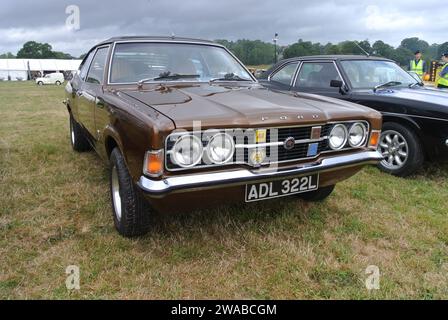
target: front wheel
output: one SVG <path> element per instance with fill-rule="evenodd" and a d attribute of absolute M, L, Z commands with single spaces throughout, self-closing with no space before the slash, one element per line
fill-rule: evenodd
<path fill-rule="evenodd" d="M 40 86 L 44 85 L 43 84 L 42 80 L 41 82 L 40 80 L 37 84 Z"/>
<path fill-rule="evenodd" d="M 110 189 L 114 223 L 116 228 L 120 235 L 127 237 L 141 236 L 147 233 L 150 227 L 150 209 L 149 205 L 142 195 L 140 190 L 135 186 L 127 168 L 124 158 L 119 149 L 115 148 L 112 152 L 110 158 Z"/>
<path fill-rule="evenodd" d="M 379 143 L 378 150 L 385 159 L 379 163 L 378 167 L 383 171 L 397 176 L 404 177 L 414 173 L 416 171 L 422 166 L 424 159 L 423 150 L 419 139 L 416 133 L 409 128 L 400 124 L 391 122 L 384 123 L 382 132 Z"/>
<path fill-rule="evenodd" d="M 56 84 L 58 86 L 62 85 L 61 84 L 61 82 L 60 81 L 56 81 L 55 85 Z"/>
<path fill-rule="evenodd" d="M 330 196 L 333 191 L 335 187 L 335 185 L 332 185 L 320 188 L 317 190 L 300 194 L 299 197 L 307 201 L 316 202 L 322 201 L 326 199 L 329 195 Z"/>

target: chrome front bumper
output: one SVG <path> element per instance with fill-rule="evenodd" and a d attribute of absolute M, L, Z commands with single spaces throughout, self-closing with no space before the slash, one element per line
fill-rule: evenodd
<path fill-rule="evenodd" d="M 188 174 L 170 177 L 160 180 L 151 180 L 143 175 L 138 182 L 138 186 L 150 197 L 162 197 L 171 192 L 182 192 L 195 191 L 203 189 L 210 189 L 231 186 L 235 186 L 253 182 L 259 182 L 271 180 L 284 177 L 300 176 L 301 175 L 322 172 L 332 171 L 344 168 L 368 164 L 375 164 L 384 159 L 378 151 L 363 151 L 354 154 L 335 156 L 322 159 L 315 162 L 298 165 L 292 168 L 283 169 L 279 168 L 275 169 L 270 168 L 262 169 L 238 169 L 230 171 L 207 173 Z"/>

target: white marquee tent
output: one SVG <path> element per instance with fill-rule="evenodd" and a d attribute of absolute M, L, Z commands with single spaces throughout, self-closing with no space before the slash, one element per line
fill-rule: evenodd
<path fill-rule="evenodd" d="M 26 80 L 28 77 L 28 62 L 29 64 L 29 70 L 32 72 L 40 72 L 41 75 L 52 72 L 61 72 L 74 71 L 78 69 L 81 62 L 81 60 L 46 59 L 0 59 L 0 80 L 9 80 L 13 81 L 20 80 Z"/>

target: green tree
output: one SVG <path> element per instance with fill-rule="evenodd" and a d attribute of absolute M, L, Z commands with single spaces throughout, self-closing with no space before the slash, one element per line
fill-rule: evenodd
<path fill-rule="evenodd" d="M 357 46 L 355 41 L 345 41 L 338 44 L 339 49 L 341 54 L 358 55 L 365 55 L 365 53 Z M 358 45 L 364 49 L 367 53 L 371 53 L 372 49 L 370 44 L 369 41 L 365 40 L 364 41 L 358 42 Z"/>
<path fill-rule="evenodd" d="M 11 59 L 16 57 L 10 52 L 6 52 L 8 53 L 0 54 L 0 58 L 5 59 Z"/>
<path fill-rule="evenodd" d="M 333 55 L 340 54 L 340 50 L 339 46 L 331 43 L 327 43 L 323 48 L 323 53 L 329 55 Z"/>
<path fill-rule="evenodd" d="M 54 58 L 54 53 L 52 50 L 52 46 L 47 43 L 40 43 L 33 41 L 27 41 L 23 46 L 18 52 L 17 54 L 17 58 L 30 58 L 41 59 Z"/>
<path fill-rule="evenodd" d="M 215 42 L 222 44 L 235 54 L 242 62 L 248 65 L 252 65 L 271 64 L 274 59 L 274 45 L 269 43 L 264 42 L 259 40 L 245 40 L 247 39 L 237 40 L 236 42 L 225 40 L 219 39 L 221 40 L 215 40 Z M 279 53 L 279 47 L 278 50 Z"/>
<path fill-rule="evenodd" d="M 372 45 L 373 55 L 379 56 L 390 59 L 394 59 L 395 57 L 395 48 L 388 44 L 387 44 L 380 40 L 378 40 Z"/>
<path fill-rule="evenodd" d="M 301 38 L 298 42 L 286 48 L 283 52 L 283 57 L 286 58 L 296 57 L 300 56 L 317 55 L 321 54 L 323 50 L 322 46 L 318 43 L 313 43 L 309 41 L 303 41 Z"/>
<path fill-rule="evenodd" d="M 439 45 L 435 43 L 431 45 L 423 52 L 423 54 L 424 58 L 429 61 L 431 61 L 439 59 L 441 57 L 438 55 Z"/>
<path fill-rule="evenodd" d="M 436 60 L 440 60 L 440 58 L 443 54 L 448 52 L 448 42 L 446 42 L 442 44 L 438 47 L 438 53 L 436 58 L 435 58 Z"/>
<path fill-rule="evenodd" d="M 410 61 L 414 56 L 414 54 L 411 50 L 400 46 L 395 51 L 395 53 L 393 59 L 394 60 L 399 64 L 402 66 L 408 66 Z"/>
<path fill-rule="evenodd" d="M 74 59 L 74 57 L 67 53 L 62 52 L 58 51 L 54 51 L 53 54 L 54 58 L 57 59 Z"/>
<path fill-rule="evenodd" d="M 413 53 L 417 51 L 418 50 L 422 52 L 426 51 L 428 49 L 429 45 L 426 41 L 422 40 L 421 40 L 417 37 L 414 37 L 410 38 L 406 38 L 401 41 L 400 47 L 410 50 Z"/>

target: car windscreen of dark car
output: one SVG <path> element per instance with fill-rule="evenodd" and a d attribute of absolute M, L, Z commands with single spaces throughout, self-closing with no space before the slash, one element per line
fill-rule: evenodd
<path fill-rule="evenodd" d="M 231 78 L 245 80 L 253 80 L 250 75 L 238 61 L 223 48 L 211 45 L 174 43 L 160 43 L 143 42 L 139 43 L 116 43 L 112 61 L 110 77 L 110 83 L 136 83 L 143 79 L 147 80 L 150 79 L 166 81 L 174 80 L 177 81 L 198 81 L 203 82 L 218 79 Z M 186 77 L 175 77 L 181 75 Z"/>
<path fill-rule="evenodd" d="M 389 61 L 375 60 L 343 60 L 341 64 L 351 84 L 354 89 L 371 89 L 387 83 L 395 82 L 397 86 L 408 86 L 416 83 L 416 80 L 404 70 L 394 63 Z"/>

